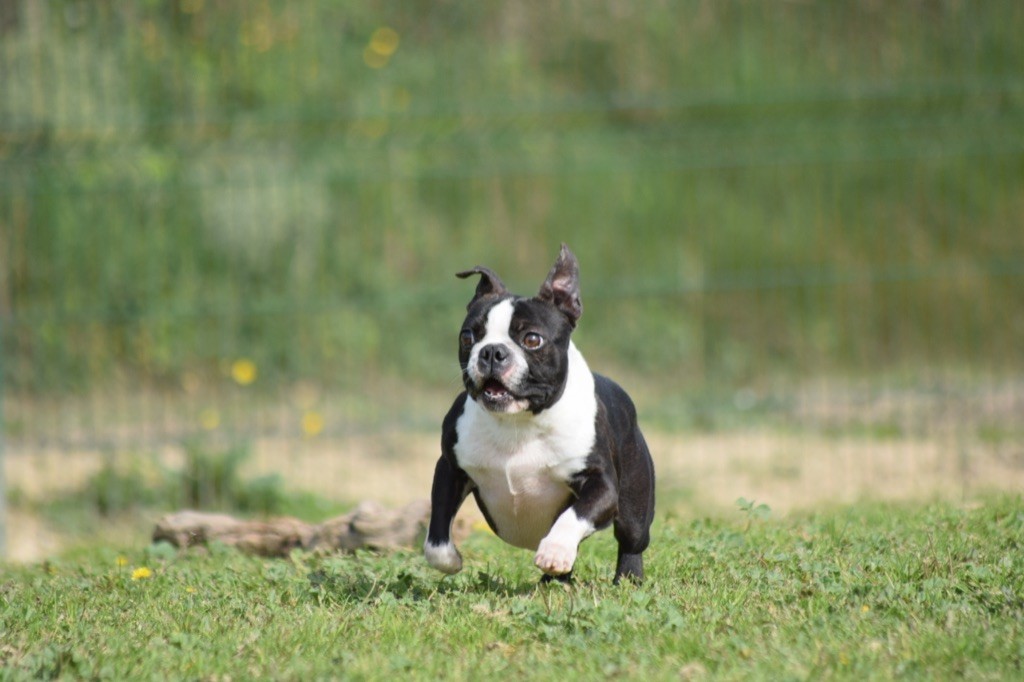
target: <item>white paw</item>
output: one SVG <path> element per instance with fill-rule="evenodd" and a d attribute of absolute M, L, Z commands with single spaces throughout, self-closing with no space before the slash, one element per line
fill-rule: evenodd
<path fill-rule="evenodd" d="M 546 574 L 553 575 L 561 575 L 569 573 L 572 569 L 577 553 L 576 545 L 567 544 L 557 539 L 553 539 L 549 536 L 542 540 L 535 556 L 535 565 Z"/>
<path fill-rule="evenodd" d="M 428 563 L 434 568 L 447 574 L 454 574 L 460 571 L 462 567 L 462 557 L 453 544 L 449 542 L 436 546 L 431 544 L 428 539 L 424 545 L 424 553 Z"/>

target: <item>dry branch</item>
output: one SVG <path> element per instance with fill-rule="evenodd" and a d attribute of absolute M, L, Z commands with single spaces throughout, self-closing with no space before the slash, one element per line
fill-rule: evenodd
<path fill-rule="evenodd" d="M 286 556 L 294 549 L 340 551 L 353 551 L 357 549 L 388 550 L 417 547 L 422 541 L 429 521 L 429 503 L 423 499 L 396 510 L 371 501 L 362 502 L 350 513 L 316 524 L 311 524 L 292 518 L 278 518 L 261 521 L 242 520 L 223 514 L 186 510 L 164 516 L 156 523 L 152 541 L 166 541 L 182 549 L 217 542 L 234 547 L 246 553 L 270 557 Z M 459 538 L 469 532 L 465 524 L 457 522 L 453 532 Z"/>

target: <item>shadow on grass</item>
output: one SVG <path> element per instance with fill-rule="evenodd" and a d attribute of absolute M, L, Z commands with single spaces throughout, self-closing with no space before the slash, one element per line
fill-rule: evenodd
<path fill-rule="evenodd" d="M 307 576 L 312 595 L 322 603 L 416 602 L 429 600 L 437 596 L 465 594 L 469 593 L 509 598 L 533 593 L 540 585 L 539 579 L 524 579 L 520 576 L 504 577 L 484 571 L 466 572 L 453 576 L 442 576 L 430 569 L 408 566 L 397 566 L 384 559 L 368 565 L 356 565 L 350 562 L 333 562 L 310 571 Z"/>

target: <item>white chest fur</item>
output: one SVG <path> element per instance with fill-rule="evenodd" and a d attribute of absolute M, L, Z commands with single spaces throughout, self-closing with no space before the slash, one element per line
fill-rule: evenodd
<path fill-rule="evenodd" d="M 570 343 L 568 376 L 564 393 L 556 404 L 541 413 L 497 414 L 487 411 L 469 398 L 456 426 L 458 437 L 454 452 L 459 465 L 476 484 L 480 497 L 500 537 L 511 545 L 535 550 L 573 494 L 567 484 L 573 474 L 583 469 L 594 444 L 596 405 L 593 376 L 576 347 Z"/>

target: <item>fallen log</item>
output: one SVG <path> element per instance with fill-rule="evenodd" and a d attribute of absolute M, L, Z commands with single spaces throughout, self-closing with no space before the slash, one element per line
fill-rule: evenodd
<path fill-rule="evenodd" d="M 351 552 L 360 549 L 384 551 L 418 547 L 425 537 L 430 511 L 428 501 L 420 500 L 396 509 L 388 508 L 372 501 L 361 502 L 352 512 L 317 524 L 310 524 L 294 518 L 284 517 L 258 521 L 238 519 L 225 514 L 186 510 L 166 515 L 157 521 L 153 534 L 153 542 L 165 541 L 181 549 L 206 545 L 216 542 L 234 547 L 245 553 L 268 557 L 284 557 L 295 549 Z M 468 523 L 456 521 L 453 533 L 459 540 L 469 533 Z"/>

